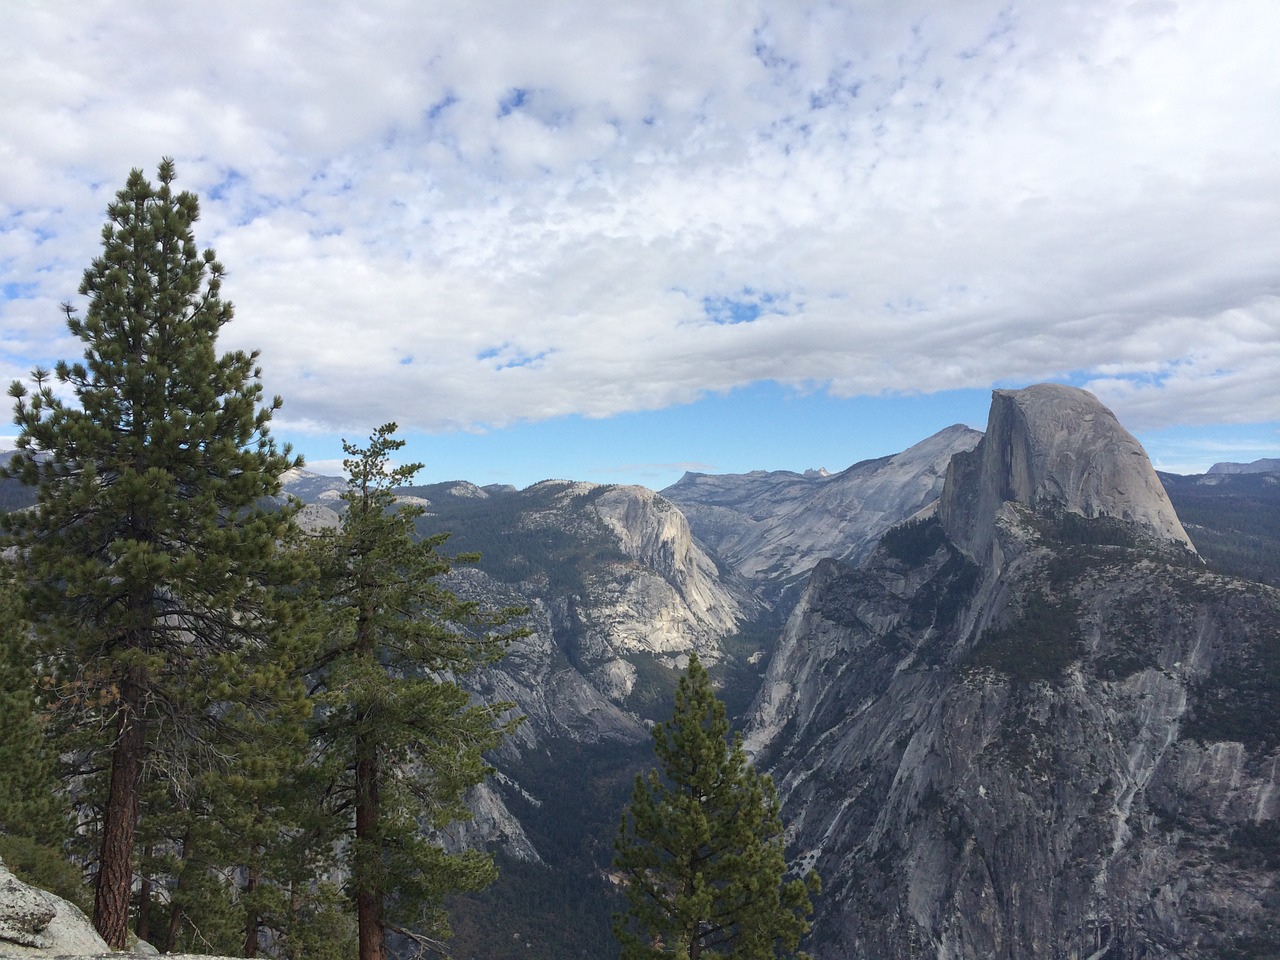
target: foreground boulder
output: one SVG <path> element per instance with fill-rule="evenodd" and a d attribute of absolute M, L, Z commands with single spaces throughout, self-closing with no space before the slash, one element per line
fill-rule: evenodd
<path fill-rule="evenodd" d="M 83 912 L 70 902 L 21 881 L 0 860 L 0 957 L 47 957 L 67 955 L 108 954 L 109 949 Z"/>
<path fill-rule="evenodd" d="M 140 941 L 132 952 L 113 952 L 98 934 L 87 917 L 78 907 L 62 898 L 26 883 L 14 876 L 0 859 L 0 958 L 77 958 L 81 960 L 120 960 L 132 956 L 156 956 L 157 950 Z M 166 960 L 230 960 L 225 958 L 170 954 Z"/>

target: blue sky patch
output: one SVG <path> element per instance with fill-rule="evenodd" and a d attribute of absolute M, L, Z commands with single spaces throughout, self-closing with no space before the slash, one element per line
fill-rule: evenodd
<path fill-rule="evenodd" d="M 739 293 L 731 296 L 705 296 L 702 301 L 704 313 L 709 320 L 720 325 L 732 325 L 754 322 L 764 315 L 782 315 L 790 312 L 784 308 L 788 295 L 755 290 L 751 288 L 743 288 Z"/>
<path fill-rule="evenodd" d="M 38 292 L 39 288 L 37 284 L 33 282 L 14 281 L 0 284 L 0 299 L 11 300 L 27 299 L 35 296 Z"/>
<path fill-rule="evenodd" d="M 508 342 L 498 346 L 487 348 L 476 354 L 476 360 L 480 362 L 490 361 L 489 366 L 497 371 L 526 367 L 537 364 L 553 352 L 550 348 L 531 354 L 526 353 L 514 348 Z"/>
<path fill-rule="evenodd" d="M 221 181 L 206 189 L 205 196 L 211 201 L 222 201 L 231 193 L 247 184 L 246 178 L 236 169 L 230 168 Z"/>
<path fill-rule="evenodd" d="M 523 107 L 528 97 L 529 91 L 524 88 L 512 88 L 499 102 L 499 108 L 498 117 L 504 117 Z"/>
<path fill-rule="evenodd" d="M 506 370 L 535 365 L 547 357 L 552 352 L 549 350 L 544 350 L 532 355 L 518 354 L 512 358 L 495 366 L 496 370 Z"/>
<path fill-rule="evenodd" d="M 425 114 L 425 118 L 429 123 L 437 120 L 450 107 L 459 102 L 457 97 L 453 93 L 449 93 L 442 99 L 430 105 Z"/>

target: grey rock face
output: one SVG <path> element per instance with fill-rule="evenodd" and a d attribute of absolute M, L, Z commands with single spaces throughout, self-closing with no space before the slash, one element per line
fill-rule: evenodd
<path fill-rule="evenodd" d="M 619 661 L 657 658 L 672 666 L 695 650 L 710 662 L 720 658 L 720 641 L 755 610 L 746 588 L 725 583 L 714 562 L 693 539 L 687 522 L 679 510 L 654 492 L 641 487 L 546 481 L 521 494 L 540 505 L 520 514 L 516 523 L 521 532 L 567 534 L 582 544 L 597 544 L 592 560 L 572 561 L 573 583 L 553 583 L 552 558 L 533 558 L 533 566 L 547 565 L 512 587 L 524 596 L 542 603 L 546 608 L 557 644 L 582 671 L 600 675 L 607 696 L 621 703 L 632 692 Z"/>
<path fill-rule="evenodd" d="M 563 738 L 585 743 L 616 742 L 638 742 L 646 736 L 644 725 L 631 713 L 604 692 L 590 674 L 575 666 L 565 657 L 556 617 L 547 602 L 535 597 L 522 623 L 531 633 L 514 644 L 506 657 L 495 665 L 466 679 L 469 686 L 486 702 L 514 702 L 524 722 L 502 750 L 514 756 L 543 747 L 547 742 Z M 529 602 L 527 597 L 508 585 L 499 584 L 478 570 L 459 570 L 451 577 L 450 585 L 460 597 L 514 605 Z"/>
<path fill-rule="evenodd" d="M 1039 509 L 1054 508 L 1089 518 L 1106 517 L 1142 526 L 1152 537 L 1195 551 L 1141 445 L 1118 423 L 1113 414 L 1085 390 L 1054 384 L 1042 384 L 1019 390 L 995 390 L 985 437 L 972 451 L 952 459 L 947 481 L 938 512 L 950 539 L 970 557 L 983 562 L 991 545 L 996 515 L 1005 503 L 1015 503 Z"/>
<path fill-rule="evenodd" d="M 51 899 L 46 895 L 24 884 L 6 871 L 0 877 L 0 941 L 7 941 L 27 946 L 39 946 L 46 930 L 57 911 Z"/>
<path fill-rule="evenodd" d="M 742 475 L 712 475 L 689 473 L 661 493 L 683 510 L 695 535 L 748 579 L 788 583 L 806 574 L 823 558 L 832 557 L 858 563 L 867 556 L 884 530 L 931 506 L 939 497 L 947 465 L 954 454 L 972 449 L 982 436 L 978 432 L 957 424 L 896 455 L 855 465 L 837 474 L 758 472 Z"/>
<path fill-rule="evenodd" d="M 831 561 L 818 565 L 787 628 L 753 710 L 747 740 L 759 763 L 773 769 L 798 865 L 816 867 L 825 880 L 809 950 L 818 958 L 936 959 L 1280 957 L 1280 591 L 1204 572 L 1143 486 L 1101 455 L 1092 427 L 1076 429 L 1042 406 L 1050 391 L 1031 398 L 996 395 L 988 439 L 1006 437 L 1021 449 L 980 448 L 947 480 L 950 513 L 888 535 L 862 569 Z M 1007 479 L 999 504 L 991 501 L 991 477 Z M 1118 497 L 1116 487 L 1140 493 L 1136 506 Z M 1086 461 L 1108 481 L 1077 472 Z M 1139 458 L 1117 442 L 1110 456 Z M 1069 436 L 1084 437 L 1085 449 L 1069 450 Z M 1096 417 L 1093 404 L 1071 405 Z"/>
<path fill-rule="evenodd" d="M 594 509 L 632 562 L 601 570 L 588 605 L 591 628 L 602 636 L 608 648 L 616 652 L 643 651 L 660 654 L 687 654 L 696 650 L 709 661 L 720 659 L 719 640 L 728 634 L 745 618 L 745 604 L 722 582 L 714 562 L 695 542 L 685 516 L 672 503 L 644 487 L 606 487 L 595 500 Z"/>
<path fill-rule="evenodd" d="M 897 958 L 1223 956 L 1238 940 L 1280 946 L 1271 918 L 1280 882 L 1280 771 L 1275 640 L 1280 601 L 1275 591 L 1136 556 L 1128 550 L 1091 548 L 1087 555 L 1006 541 L 1000 547 L 1012 558 L 998 584 L 980 583 L 949 543 L 915 566 L 879 554 L 863 571 L 830 562 L 821 566 L 786 635 L 778 673 L 771 669 L 752 730 L 752 745 L 775 770 L 795 850 L 827 880 L 815 927 L 816 956 Z M 1081 567 L 1050 585 L 1045 566 Z"/>
<path fill-rule="evenodd" d="M 502 775 L 468 799 L 476 819 L 450 832 L 451 847 L 489 843 L 520 859 L 537 862 L 542 856 L 510 810 L 538 806 L 550 799 L 522 784 L 521 773 L 531 763 L 552 768 L 583 745 L 629 747 L 647 742 L 650 733 L 635 710 L 647 674 L 676 667 L 695 650 L 709 663 L 722 659 L 721 643 L 754 608 L 745 590 L 730 590 L 707 555 L 694 541 L 684 517 L 672 504 L 648 489 L 549 481 L 532 488 L 528 499 L 538 507 L 518 513 L 516 523 L 523 532 L 571 531 L 581 543 L 599 543 L 598 559 L 573 569 L 573 578 L 540 569 L 518 583 L 500 582 L 479 569 L 459 568 L 449 583 L 458 595 L 490 607 L 527 606 L 524 624 L 530 631 L 498 664 L 466 679 L 471 691 L 487 702 L 513 702 L 524 721 L 493 758 Z"/>
<path fill-rule="evenodd" d="M 29 885 L 14 877 L 0 860 L 0 957 L 47 957 L 101 953 L 107 953 L 107 946 L 78 907 L 57 896 Z"/>
<path fill-rule="evenodd" d="M 342 521 L 339 513 L 324 505 L 311 503 L 302 507 L 296 515 L 296 521 L 299 527 L 308 534 L 312 534 L 327 530 L 336 530 Z"/>
<path fill-rule="evenodd" d="M 348 488 L 347 481 L 343 478 L 320 475 L 303 469 L 296 468 L 286 471 L 281 477 L 282 493 L 308 503 L 325 503 L 331 505 L 341 505 L 341 496 Z"/>
<path fill-rule="evenodd" d="M 466 802 L 472 816 L 470 820 L 456 822 L 445 829 L 441 838 L 442 845 L 447 851 L 455 852 L 466 849 L 499 849 L 518 860 L 541 863 L 542 859 L 517 818 L 509 810 L 502 796 L 504 791 L 520 791 L 519 785 L 500 774 L 471 789 Z"/>

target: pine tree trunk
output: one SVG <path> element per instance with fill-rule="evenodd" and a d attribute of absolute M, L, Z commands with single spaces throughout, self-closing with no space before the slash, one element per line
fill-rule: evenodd
<path fill-rule="evenodd" d="M 252 902 L 252 896 L 258 886 L 259 872 L 256 867 L 250 867 L 248 873 L 245 889 L 245 894 L 249 901 L 246 918 L 245 937 L 242 954 L 246 958 L 256 958 L 259 938 L 260 917 L 257 908 Z"/>
<path fill-rule="evenodd" d="M 170 911 L 164 944 L 161 948 L 161 953 L 170 953 L 174 951 L 181 920 L 183 915 L 182 904 L 188 884 L 188 849 L 190 842 L 190 829 L 182 839 L 179 857 L 180 869 L 176 886 L 170 899 Z"/>
<path fill-rule="evenodd" d="M 171 904 L 169 920 L 166 931 L 165 943 L 161 948 L 161 953 L 173 953 L 176 946 L 177 937 L 183 914 L 181 907 L 176 904 Z M 181 878 L 178 885 L 182 886 Z"/>
<path fill-rule="evenodd" d="M 116 743 L 112 759 L 110 785 L 104 819 L 104 828 L 100 852 L 93 918 L 95 928 L 110 947 L 121 950 L 127 946 L 130 897 L 133 875 L 132 861 L 139 813 L 145 740 L 142 713 L 144 675 L 140 668 L 129 668 L 121 687 Z"/>
<path fill-rule="evenodd" d="M 300 908 L 299 897 L 294 880 L 289 882 L 288 914 L 290 923 L 288 933 L 285 939 L 285 952 L 288 960 L 303 960 L 297 940 L 294 934 L 297 928 L 300 918 Z"/>
<path fill-rule="evenodd" d="M 357 913 L 360 960 L 386 960 L 386 950 L 382 892 L 372 888 L 366 870 L 362 870 L 366 875 L 359 879 L 357 885 Z M 376 837 L 379 818 L 378 760 L 361 742 L 358 746 L 358 756 L 355 774 L 357 803 L 356 812 L 356 842 Z"/>
<path fill-rule="evenodd" d="M 140 886 L 135 931 L 139 940 L 149 942 L 150 938 L 149 921 L 150 917 L 153 882 L 149 875 L 143 874 L 140 880 Z M 152 854 L 152 847 L 148 846 L 144 850 L 143 856 L 145 860 L 149 861 Z"/>
<path fill-rule="evenodd" d="M 359 933 L 359 960 L 386 960 L 386 948 L 381 895 L 361 889 L 357 896 L 357 914 Z"/>

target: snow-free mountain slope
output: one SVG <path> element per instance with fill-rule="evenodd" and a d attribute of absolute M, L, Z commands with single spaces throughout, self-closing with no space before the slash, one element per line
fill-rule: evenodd
<path fill-rule="evenodd" d="M 1208 473 L 1213 475 L 1228 474 L 1263 473 L 1280 473 L 1280 459 L 1273 458 L 1255 460 L 1249 463 L 1219 462 L 1211 466 Z"/>
<path fill-rule="evenodd" d="M 1132 463 L 1141 460 L 1113 419 L 1067 393 L 1053 410 L 1036 409 L 1052 395 L 1038 390 L 1033 398 L 995 394 L 991 428 L 969 462 L 948 473 L 944 514 L 888 533 L 861 569 L 830 560 L 817 566 L 776 650 L 748 726 L 748 743 L 778 783 L 795 856 L 825 878 L 809 951 L 819 960 L 866 956 L 890 960 L 1105 960 L 1280 957 L 1280 591 L 1206 572 Z"/>
<path fill-rule="evenodd" d="M 973 448 L 982 434 L 962 425 L 951 426 L 898 454 L 860 463 L 834 475 L 760 471 L 739 475 L 687 474 L 661 494 L 682 508 L 695 536 L 751 580 L 786 584 L 808 573 L 822 558 L 833 557 L 856 563 L 865 557 L 885 530 L 935 503 L 940 493 L 947 465 L 954 454 Z"/>

